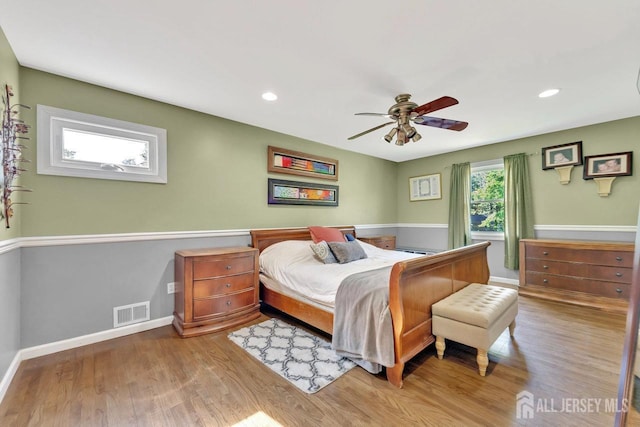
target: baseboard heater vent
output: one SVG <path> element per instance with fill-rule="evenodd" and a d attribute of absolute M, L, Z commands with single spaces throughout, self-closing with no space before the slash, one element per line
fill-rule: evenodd
<path fill-rule="evenodd" d="M 150 301 L 138 303 L 118 307 L 114 307 L 113 311 L 114 321 L 114 328 L 150 320 Z"/>

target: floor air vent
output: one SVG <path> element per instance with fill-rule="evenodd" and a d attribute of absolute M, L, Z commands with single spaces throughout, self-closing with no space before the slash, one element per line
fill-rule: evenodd
<path fill-rule="evenodd" d="M 150 320 L 150 301 L 138 303 L 118 307 L 114 307 L 114 328 L 149 320 Z"/>

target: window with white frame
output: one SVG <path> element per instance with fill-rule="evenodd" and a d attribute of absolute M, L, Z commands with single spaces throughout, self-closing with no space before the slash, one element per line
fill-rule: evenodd
<path fill-rule="evenodd" d="M 166 130 L 159 128 L 41 105 L 37 106 L 38 135 L 37 170 L 38 174 L 159 183 L 167 183 L 166 149 Z"/>
<path fill-rule="evenodd" d="M 471 219 L 471 232 L 483 232 L 504 233 L 504 215 L 505 211 L 504 200 L 504 164 L 502 159 L 485 162 L 471 164 L 471 198 L 470 203 Z"/>

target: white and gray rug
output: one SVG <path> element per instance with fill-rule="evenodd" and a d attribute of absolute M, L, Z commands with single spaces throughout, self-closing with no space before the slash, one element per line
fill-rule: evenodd
<path fill-rule="evenodd" d="M 306 393 L 312 393 L 316 392 L 356 366 L 352 361 L 335 354 L 329 342 L 278 319 L 271 319 L 264 322 L 237 330 L 228 335 L 229 339 L 241 347 L 264 364 Z"/>

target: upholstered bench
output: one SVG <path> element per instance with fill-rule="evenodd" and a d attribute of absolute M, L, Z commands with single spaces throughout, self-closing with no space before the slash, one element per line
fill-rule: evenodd
<path fill-rule="evenodd" d="M 518 294 L 516 290 L 496 286 L 473 283 L 432 305 L 432 332 L 436 337 L 436 347 L 438 358 L 443 359 L 446 338 L 472 347 L 477 349 L 477 361 L 480 375 L 485 376 L 488 363 L 487 350 L 508 326 L 512 337 L 515 329 L 515 320 L 518 310 Z"/>

